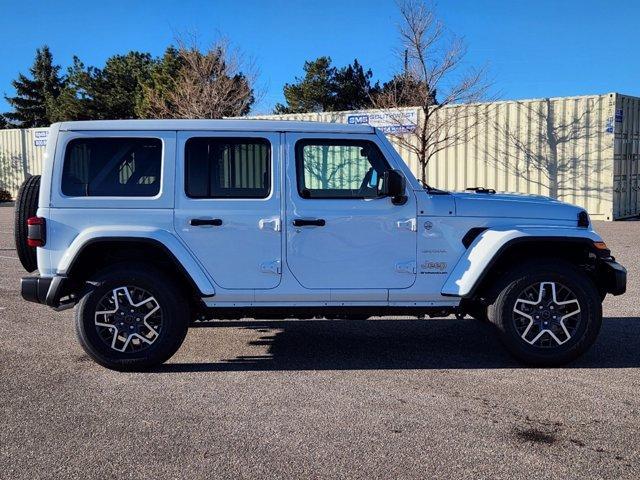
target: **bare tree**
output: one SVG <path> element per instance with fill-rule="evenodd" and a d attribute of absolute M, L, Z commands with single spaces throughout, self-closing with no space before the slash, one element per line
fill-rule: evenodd
<path fill-rule="evenodd" d="M 178 40 L 178 47 L 175 51 L 177 68 L 177 75 L 168 89 L 150 89 L 146 91 L 146 116 L 161 118 L 199 118 L 210 119 L 246 115 L 255 100 L 255 88 L 257 73 L 253 65 L 244 63 L 238 51 L 231 49 L 226 41 L 218 41 L 204 52 L 199 49 L 195 40 L 188 44 Z"/>
<path fill-rule="evenodd" d="M 408 134 L 404 127 L 396 134 L 398 143 L 416 156 L 420 167 L 420 179 L 426 184 L 427 166 L 431 158 L 442 150 L 468 140 L 484 117 L 470 104 L 485 99 L 489 88 L 484 69 L 467 69 L 461 72 L 467 49 L 462 39 L 448 34 L 431 7 L 421 0 L 404 0 L 399 3 L 402 23 L 399 29 L 402 49 L 403 70 L 384 86 L 381 93 L 372 98 L 375 108 L 398 110 L 397 114 L 392 116 L 399 125 L 406 122 L 404 107 L 416 107 L 419 113 L 416 127 Z"/>
<path fill-rule="evenodd" d="M 598 142 L 599 130 L 593 126 L 591 119 L 597 114 L 597 106 L 588 100 L 573 112 L 569 119 L 559 112 L 551 99 L 546 99 L 540 102 L 516 102 L 516 106 L 520 110 L 522 118 L 519 126 L 496 120 L 493 124 L 493 131 L 498 133 L 505 143 L 494 153 L 490 151 L 483 152 L 487 159 L 511 174 L 542 190 L 548 189 L 548 196 L 555 199 L 574 201 L 581 199 L 586 202 L 588 198 L 601 198 L 603 186 L 594 181 L 603 170 L 603 165 L 598 160 L 607 146 Z"/>
<path fill-rule="evenodd" d="M 324 189 L 344 189 L 353 188 L 354 183 L 360 186 L 364 173 L 360 164 L 355 156 L 355 150 L 344 148 L 340 149 L 339 154 L 330 155 L 332 147 L 318 145 L 305 150 L 305 157 L 304 166 L 305 172 L 310 178 L 312 184 Z"/>

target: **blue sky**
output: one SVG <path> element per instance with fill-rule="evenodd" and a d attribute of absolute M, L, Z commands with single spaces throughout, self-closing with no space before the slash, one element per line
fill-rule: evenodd
<path fill-rule="evenodd" d="M 9 82 L 31 65 L 35 49 L 45 43 L 51 47 L 56 61 L 66 67 L 75 53 L 87 64 L 100 66 L 108 56 L 133 50 L 146 51 L 158 56 L 180 32 L 196 32 L 204 44 L 223 34 L 260 68 L 260 83 L 265 95 L 255 109 L 259 113 L 268 112 L 276 102 L 282 101 L 282 85 L 301 74 L 303 61 L 328 54 L 339 67 L 357 58 L 373 71 L 376 79 L 384 80 L 399 66 L 394 51 L 398 44 L 397 28 L 399 17 L 394 0 L 243 0 L 192 1 L 188 0 L 68 1 L 0 0 L 0 94 L 14 94 Z M 499 98 L 508 99 L 589 94 L 615 91 L 640 96 L 637 20 L 640 16 L 640 2 L 631 0 L 612 3 L 592 0 L 524 1 L 441 0 L 435 4 L 440 17 L 451 31 L 464 37 L 469 47 L 466 62 L 470 65 L 487 66 Z M 8 109 L 6 102 L 0 98 L 0 112 Z"/>

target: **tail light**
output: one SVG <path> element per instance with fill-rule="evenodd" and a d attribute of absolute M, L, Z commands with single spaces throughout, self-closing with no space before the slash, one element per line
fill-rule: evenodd
<path fill-rule="evenodd" d="M 38 247 L 43 247 L 46 242 L 46 222 L 44 218 L 38 217 L 31 217 L 27 219 L 27 242 L 28 246 L 33 248 Z"/>

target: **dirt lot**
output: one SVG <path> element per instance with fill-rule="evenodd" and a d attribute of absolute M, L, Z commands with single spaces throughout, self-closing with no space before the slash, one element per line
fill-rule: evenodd
<path fill-rule="evenodd" d="M 565 369 L 534 370 L 521 367 L 503 352 L 490 327 L 471 320 L 273 321 L 252 320 L 210 323 L 208 327 L 192 328 L 180 352 L 164 367 L 150 374 L 124 374 L 105 370 L 87 359 L 75 339 L 71 310 L 59 313 L 20 300 L 19 279 L 23 274 L 12 245 L 12 208 L 0 208 L 0 478 L 370 478 L 640 478 L 640 309 L 638 305 L 640 222 L 601 223 L 597 226 L 621 262 L 629 269 L 630 283 L 626 296 L 606 299 L 604 325 L 596 345 L 582 359 Z"/>

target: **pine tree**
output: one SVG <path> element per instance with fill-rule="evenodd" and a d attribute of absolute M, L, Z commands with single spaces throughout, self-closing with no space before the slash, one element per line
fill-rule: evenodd
<path fill-rule="evenodd" d="M 17 95 L 13 97 L 4 96 L 8 103 L 13 107 L 13 111 L 4 115 L 7 119 L 14 122 L 21 128 L 43 127 L 52 123 L 51 114 L 51 105 L 59 96 L 62 83 L 59 73 L 60 67 L 53 64 L 53 59 L 50 49 L 46 45 L 37 50 L 33 66 L 29 69 L 32 79 L 21 73 L 12 83 Z"/>
<path fill-rule="evenodd" d="M 284 85 L 284 95 L 287 105 L 277 104 L 275 108 L 275 113 L 290 113 L 319 112 L 362 109 L 371 107 L 371 96 L 376 94 L 379 90 L 379 84 L 371 85 L 372 71 L 364 69 L 357 59 L 351 64 L 339 69 L 331 65 L 331 57 L 320 57 L 315 60 L 305 62 L 303 69 L 305 73 L 304 78 L 296 78 L 295 83 Z"/>
<path fill-rule="evenodd" d="M 157 59 L 152 66 L 149 78 L 142 86 L 142 94 L 138 100 L 135 108 L 137 115 L 141 118 L 155 118 L 162 115 L 162 113 L 175 112 L 176 106 L 172 101 L 173 94 L 177 88 L 177 82 L 184 63 L 181 58 L 179 50 L 173 46 L 169 46 L 161 58 Z M 164 108 L 167 112 L 160 112 Z M 163 107 L 158 109 L 159 105 Z"/>
<path fill-rule="evenodd" d="M 356 58 L 353 63 L 336 71 L 334 77 L 334 85 L 335 93 L 333 101 L 332 109 L 336 111 L 345 110 L 356 110 L 360 109 L 371 108 L 372 103 L 371 98 L 376 95 L 380 88 L 378 84 L 371 85 L 371 81 L 373 74 L 371 69 L 365 70 Z"/>
<path fill-rule="evenodd" d="M 331 66 L 331 57 L 320 57 L 313 61 L 305 61 L 303 69 L 305 73 L 304 78 L 296 78 L 296 82 L 292 84 L 285 84 L 284 89 L 284 95 L 287 105 L 277 104 L 275 108 L 275 113 L 297 113 L 330 111 L 332 108 L 335 89 L 334 80 L 335 72 L 335 68 Z"/>
<path fill-rule="evenodd" d="M 115 55 L 107 59 L 102 69 L 91 66 L 87 67 L 75 56 L 73 66 L 68 69 L 63 89 L 55 105 L 52 109 L 55 121 L 91 119 L 123 119 L 138 118 L 137 106 L 141 101 L 143 94 L 143 85 L 149 81 L 154 61 L 148 53 L 142 53 L 133 51 L 123 55 Z"/>

